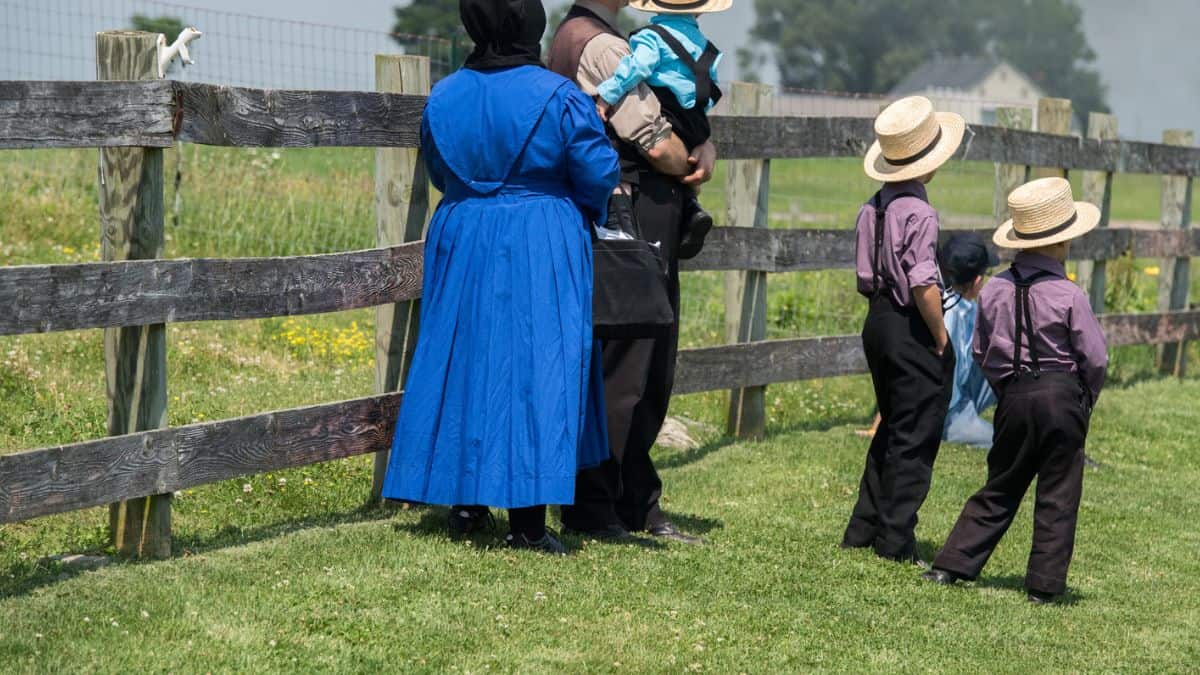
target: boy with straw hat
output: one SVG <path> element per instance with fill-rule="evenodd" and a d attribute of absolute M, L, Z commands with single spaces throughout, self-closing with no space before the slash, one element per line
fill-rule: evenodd
<path fill-rule="evenodd" d="M 1107 362 L 1107 343 L 1085 294 L 1065 276 L 1064 264 L 1070 241 L 1097 227 L 1101 212 L 1092 204 L 1074 201 L 1069 181 L 1061 178 L 1045 178 L 1016 188 L 1007 199 L 1014 218 L 1003 224 L 993 237 L 996 245 L 1018 251 L 1011 269 L 990 280 L 982 292 L 973 349 L 974 357 L 999 395 L 992 448 L 988 456 L 988 479 L 983 488 L 968 500 L 946 543 L 924 578 L 940 585 L 975 579 L 1011 523 L 1030 483 L 1037 477 L 1033 543 L 1024 584 L 1030 601 L 1043 605 L 1066 591 L 1067 572 L 1072 555 L 1085 461 L 1084 448 L 1092 409 L 1104 384 Z"/>
<path fill-rule="evenodd" d="M 861 334 L 882 420 L 870 446 L 856 504 L 842 541 L 843 548 L 871 548 L 882 558 L 920 564 L 914 533 L 919 509 L 928 493 L 934 460 L 938 451 L 951 391 L 955 358 L 943 321 L 941 285 L 937 256 L 939 216 L 929 203 L 926 188 L 937 169 L 956 153 L 966 129 L 961 115 L 937 112 L 925 97 L 910 97 L 894 102 L 874 121 L 877 138 L 864 159 L 866 174 L 884 185 L 859 212 L 856 227 L 857 290 L 870 300 L 870 309 Z"/>

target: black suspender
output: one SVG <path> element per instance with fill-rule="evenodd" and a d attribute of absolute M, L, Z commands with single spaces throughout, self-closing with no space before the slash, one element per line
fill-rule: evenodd
<path fill-rule="evenodd" d="M 645 30 L 653 32 L 662 39 L 688 69 L 692 71 L 697 90 L 696 95 L 696 106 L 704 109 L 710 101 L 714 105 L 721 100 L 723 93 L 711 77 L 711 69 L 716 60 L 720 56 L 720 52 L 710 39 L 699 60 L 695 59 L 686 48 L 666 27 L 654 24 L 649 24 L 635 33 Z"/>
<path fill-rule="evenodd" d="M 874 248 L 872 260 L 872 270 L 874 282 L 873 292 L 877 295 L 887 288 L 894 286 L 894 281 L 885 275 L 882 263 L 882 255 L 884 243 L 885 224 L 887 209 L 898 199 L 905 197 L 912 197 L 920 199 L 920 196 L 913 193 L 905 192 L 892 196 L 886 203 L 883 202 L 882 191 L 878 191 L 872 198 L 871 203 L 875 211 Z"/>
<path fill-rule="evenodd" d="M 1035 332 L 1032 319 L 1030 305 L 1030 290 L 1033 284 L 1045 278 L 1054 276 L 1050 271 L 1039 271 L 1028 277 L 1023 277 L 1013 264 L 1010 268 L 1015 287 L 1015 333 L 1014 340 L 1013 373 L 1014 379 L 1019 379 L 1021 372 L 1021 346 L 1023 337 L 1027 343 L 1032 366 L 1031 371 L 1035 379 L 1040 378 L 1041 372 L 1038 354 L 1035 343 Z"/>

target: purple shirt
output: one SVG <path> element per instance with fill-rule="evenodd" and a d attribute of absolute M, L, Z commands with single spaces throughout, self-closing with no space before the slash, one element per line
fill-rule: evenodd
<path fill-rule="evenodd" d="M 917 180 L 885 184 L 882 189 L 883 203 L 899 194 L 908 193 L 918 197 L 902 197 L 892 202 L 885 215 L 881 270 L 884 278 L 876 279 L 874 272 L 876 210 L 871 202 L 864 205 L 858 214 L 856 226 L 856 256 L 857 290 L 868 298 L 875 294 L 877 282 L 881 289 L 891 282 L 890 295 L 897 305 L 904 307 L 913 306 L 912 289 L 932 285 L 941 285 L 936 253 L 939 225 L 938 213 L 928 204 L 925 186 Z"/>
<path fill-rule="evenodd" d="M 1082 381 L 1090 392 L 1093 405 L 1098 398 L 1105 380 L 1108 357 L 1106 340 L 1084 292 L 1066 278 L 1063 263 L 1039 254 L 1019 252 L 1014 262 L 1020 274 L 1027 278 L 1040 271 L 1050 272 L 1053 276 L 1036 281 L 1029 290 L 1030 309 L 1040 367 L 1043 372 L 1079 372 Z M 1015 320 L 1016 290 L 1011 271 L 1007 270 L 988 281 L 981 294 L 973 347 L 974 357 L 993 387 L 1012 375 L 1016 325 Z M 1022 372 L 1033 370 L 1027 340 L 1023 337 L 1021 351 Z"/>

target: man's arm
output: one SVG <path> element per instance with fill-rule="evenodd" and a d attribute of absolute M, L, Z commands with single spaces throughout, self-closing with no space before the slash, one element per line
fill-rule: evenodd
<path fill-rule="evenodd" d="M 693 172 L 688 157 L 690 152 L 672 131 L 669 123 L 662 114 L 661 106 L 652 91 L 642 82 L 609 110 L 608 122 L 620 138 L 638 147 L 654 168 L 661 173 L 681 177 Z M 599 86 L 616 72 L 623 58 L 631 53 L 629 44 L 616 36 L 600 35 L 587 44 L 581 57 L 577 82 L 583 91 L 590 96 L 597 96 Z"/>

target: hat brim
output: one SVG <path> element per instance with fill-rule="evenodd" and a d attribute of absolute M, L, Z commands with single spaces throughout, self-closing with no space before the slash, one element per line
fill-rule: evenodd
<path fill-rule="evenodd" d="M 902 165 L 891 164 L 883 155 L 881 145 L 877 139 L 869 149 L 864 159 L 864 171 L 872 179 L 886 183 L 913 180 L 933 172 L 954 156 L 961 145 L 966 127 L 965 119 L 960 114 L 949 112 L 939 112 L 934 114 L 941 129 L 941 138 L 933 150 L 919 160 L 910 164 Z"/>
<path fill-rule="evenodd" d="M 1038 238 L 1023 238 L 1016 235 L 1012 219 L 1007 220 L 998 228 L 993 237 L 993 241 L 998 247 L 1019 250 L 1051 245 L 1075 239 L 1093 230 L 1098 226 L 1101 219 L 1101 212 L 1099 208 L 1089 202 L 1075 202 L 1076 212 L 1076 220 L 1074 224 L 1065 230 L 1046 237 Z"/>
<path fill-rule="evenodd" d="M 629 7 L 642 12 L 669 14 L 694 14 L 718 12 L 727 10 L 733 5 L 733 0 L 710 0 L 702 5 L 686 8 L 675 8 L 657 5 L 653 0 L 631 0 Z"/>

